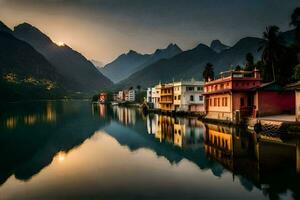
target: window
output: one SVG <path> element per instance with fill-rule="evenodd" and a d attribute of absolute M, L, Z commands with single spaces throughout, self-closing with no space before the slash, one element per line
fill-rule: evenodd
<path fill-rule="evenodd" d="M 194 91 L 194 87 L 187 87 L 187 90 L 190 91 Z"/>
<path fill-rule="evenodd" d="M 178 99 L 177 98 L 177 96 L 174 96 L 174 100 Z"/>
<path fill-rule="evenodd" d="M 218 106 L 219 108 L 220 104 L 220 98 L 217 98 Z"/>
<path fill-rule="evenodd" d="M 199 91 L 203 90 L 203 87 L 197 87 L 198 92 Z"/>
<path fill-rule="evenodd" d="M 222 96 L 222 106 L 224 106 L 224 98 Z"/>
<path fill-rule="evenodd" d="M 225 101 L 224 105 L 227 106 L 227 97 L 225 97 Z"/>
<path fill-rule="evenodd" d="M 240 105 L 242 108 L 245 104 L 244 99 L 242 96 L 240 99 Z"/>
<path fill-rule="evenodd" d="M 214 106 L 217 106 L 217 98 L 214 98 Z"/>
<path fill-rule="evenodd" d="M 190 101 L 194 101 L 194 96 L 192 94 L 190 97 Z"/>
<path fill-rule="evenodd" d="M 199 97 L 199 101 L 203 101 L 203 96 L 200 95 Z"/>
<path fill-rule="evenodd" d="M 181 95 L 178 95 L 178 100 L 182 99 L 181 98 Z"/>

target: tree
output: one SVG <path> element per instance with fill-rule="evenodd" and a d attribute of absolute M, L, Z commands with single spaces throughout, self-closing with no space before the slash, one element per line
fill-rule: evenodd
<path fill-rule="evenodd" d="M 207 63 L 203 72 L 203 78 L 204 78 L 206 82 L 210 79 L 213 80 L 214 78 L 214 72 L 213 65 L 211 63 Z"/>
<path fill-rule="evenodd" d="M 300 53 L 297 55 L 298 59 L 298 63 L 294 68 L 294 73 L 293 77 L 295 80 L 296 81 L 300 81 Z"/>
<path fill-rule="evenodd" d="M 241 71 L 242 69 L 240 65 L 238 65 L 235 67 L 235 71 Z"/>
<path fill-rule="evenodd" d="M 140 85 L 136 85 L 138 86 L 136 87 L 139 92 L 141 90 L 141 86 Z"/>
<path fill-rule="evenodd" d="M 257 50 L 259 51 L 263 50 L 262 56 L 262 60 L 265 65 L 266 65 L 267 69 L 264 71 L 268 72 L 264 74 L 267 76 L 265 77 L 266 81 L 272 81 L 270 80 L 276 81 L 277 75 L 281 73 L 279 69 L 275 69 L 276 65 L 280 59 L 281 55 L 285 54 L 284 53 L 284 47 L 283 47 L 281 39 L 279 35 L 279 27 L 275 26 L 267 26 L 265 32 L 263 32 L 263 37 L 265 40 L 263 46 L 262 46 Z M 272 74 L 272 79 L 271 77 L 269 74 Z"/>
<path fill-rule="evenodd" d="M 296 7 L 291 16 L 291 20 L 290 25 L 293 25 L 295 28 L 296 44 L 300 49 L 300 7 Z"/>
<path fill-rule="evenodd" d="M 254 65 L 254 58 L 253 54 L 249 52 L 248 54 L 247 52 L 245 59 L 246 57 L 246 63 L 245 70 L 247 71 L 251 71 L 255 68 L 253 67 Z"/>

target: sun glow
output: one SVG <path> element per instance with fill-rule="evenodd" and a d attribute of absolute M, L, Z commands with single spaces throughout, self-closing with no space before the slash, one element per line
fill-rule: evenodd
<path fill-rule="evenodd" d="M 64 46 L 66 44 L 64 43 L 65 42 L 59 41 L 55 43 L 59 46 Z"/>
<path fill-rule="evenodd" d="M 62 152 L 60 152 L 57 154 L 57 158 L 59 162 L 63 162 L 64 161 L 66 157 L 66 153 L 61 151 Z"/>

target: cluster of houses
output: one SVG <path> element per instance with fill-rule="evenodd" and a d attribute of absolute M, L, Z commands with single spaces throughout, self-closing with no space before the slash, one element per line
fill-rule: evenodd
<path fill-rule="evenodd" d="M 112 96 L 114 102 L 122 103 L 123 102 L 135 102 L 136 98 L 136 91 L 134 89 L 131 89 L 127 90 L 121 90 L 113 94 L 113 98 Z M 109 95 L 105 92 L 103 92 L 99 94 L 98 98 L 98 102 L 102 104 L 104 104 L 109 103 L 108 96 Z"/>
<path fill-rule="evenodd" d="M 114 92 L 113 99 L 114 101 L 119 102 L 134 102 L 136 99 L 136 91 L 134 89 L 130 89 L 128 90 L 121 90 L 115 93 Z"/>
<path fill-rule="evenodd" d="M 204 82 L 200 81 L 190 80 L 192 81 L 183 81 L 165 84 L 159 84 L 154 87 L 147 89 L 147 103 L 151 105 L 155 109 L 159 109 L 163 111 L 173 111 L 196 112 L 205 112 L 204 100 L 203 91 Z"/>
<path fill-rule="evenodd" d="M 153 106 L 154 109 L 170 112 L 174 111 L 197 112 L 204 112 L 207 118 L 236 122 L 245 117 L 250 117 L 254 118 L 266 116 L 285 114 L 296 114 L 296 119 L 300 114 L 300 110 L 298 105 L 296 110 L 296 105 L 300 100 L 298 92 L 297 87 L 283 87 L 275 82 L 263 83 L 259 69 L 251 71 L 237 71 L 233 70 L 222 72 L 220 78 L 213 80 L 209 80 L 205 82 L 199 81 L 184 81 L 165 84 L 159 84 L 152 88 L 148 88 L 147 93 L 147 103 Z"/>

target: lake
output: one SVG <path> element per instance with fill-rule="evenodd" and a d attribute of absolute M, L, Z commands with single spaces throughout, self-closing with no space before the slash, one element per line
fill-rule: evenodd
<path fill-rule="evenodd" d="M 39 200 L 48 199 L 300 199 L 300 142 L 299 138 L 275 135 L 251 133 L 241 129 L 203 123 L 195 118 L 175 118 L 153 114 L 145 115 L 135 108 L 115 107 L 93 104 L 87 101 L 38 101 L 27 103 L 13 103 L 1 106 L 0 117 L 0 199 L 35 199 Z"/>

